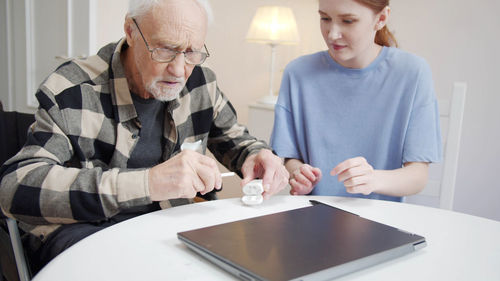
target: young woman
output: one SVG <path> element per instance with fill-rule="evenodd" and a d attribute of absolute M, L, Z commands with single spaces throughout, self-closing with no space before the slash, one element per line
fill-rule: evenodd
<path fill-rule="evenodd" d="M 293 61 L 286 67 L 275 112 L 275 122 L 270 144 L 278 155 L 286 159 L 286 166 L 290 174 L 291 194 L 298 195 L 304 194 L 350 196 L 400 201 L 402 196 L 418 193 L 427 184 L 428 163 L 440 161 L 442 152 L 438 109 L 430 69 L 427 63 L 421 58 L 396 48 L 396 40 L 386 27 L 390 13 L 389 0 L 319 0 L 320 28 L 328 50 L 301 57 Z"/>

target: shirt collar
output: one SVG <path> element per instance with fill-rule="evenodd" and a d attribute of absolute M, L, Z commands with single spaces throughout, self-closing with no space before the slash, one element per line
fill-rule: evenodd
<path fill-rule="evenodd" d="M 128 46 L 126 42 L 126 38 L 124 36 L 116 45 L 114 51 L 111 58 L 110 84 L 111 88 L 110 90 L 115 107 L 115 112 L 119 123 L 120 122 L 125 122 L 138 117 L 135 109 L 125 74 L 125 70 L 120 56 L 122 50 L 126 49 Z"/>

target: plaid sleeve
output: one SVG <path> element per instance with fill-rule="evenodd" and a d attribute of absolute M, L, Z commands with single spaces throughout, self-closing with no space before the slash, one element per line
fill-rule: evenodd
<path fill-rule="evenodd" d="M 93 167 L 93 162 L 81 162 L 82 157 L 76 157 L 80 151 L 72 144 L 81 140 L 71 139 L 72 134 L 67 132 L 76 129 L 83 130 L 73 123 L 79 124 L 84 122 L 76 120 L 69 120 L 67 116 L 75 116 L 75 114 L 64 114 L 54 95 L 46 90 L 37 92 L 40 107 L 35 115 L 36 121 L 28 135 L 28 141 L 19 153 L 14 157 L 7 161 L 0 171 L 0 206 L 5 214 L 29 224 L 57 224 L 72 223 L 82 221 L 99 221 L 112 216 L 125 207 L 150 204 L 148 185 L 148 169 L 130 170 L 117 168 Z"/>
<path fill-rule="evenodd" d="M 264 141 L 258 140 L 254 137 L 250 135 L 246 127 L 242 125 L 238 124 L 236 111 L 227 98 L 218 88 L 214 73 L 209 68 L 203 68 L 204 74 L 207 81 L 207 87 L 213 103 L 213 121 L 209 132 L 208 147 L 215 157 L 230 170 L 239 172 L 247 156 L 251 154 L 256 153 L 262 149 L 271 149 Z"/>

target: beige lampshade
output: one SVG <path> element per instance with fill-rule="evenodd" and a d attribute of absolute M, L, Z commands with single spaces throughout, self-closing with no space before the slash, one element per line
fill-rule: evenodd
<path fill-rule="evenodd" d="M 299 41 L 299 37 L 296 22 L 293 12 L 290 7 L 276 6 L 263 6 L 258 8 L 252 21 L 246 37 L 247 41 L 251 42 L 269 44 L 297 44 Z"/>

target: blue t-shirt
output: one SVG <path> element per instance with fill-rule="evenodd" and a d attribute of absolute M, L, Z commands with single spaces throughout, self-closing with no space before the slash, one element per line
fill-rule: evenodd
<path fill-rule="evenodd" d="M 389 170 L 400 168 L 407 162 L 437 162 L 441 160 L 442 149 L 438 109 L 430 68 L 426 62 L 421 58 L 396 48 L 384 47 L 376 59 L 368 67 L 361 69 L 346 68 L 335 62 L 326 51 L 304 56 L 294 60 L 285 69 L 278 99 L 275 109 L 275 122 L 270 144 L 278 155 L 285 158 L 296 158 L 321 169 L 323 177 L 310 194 L 345 196 L 401 201 L 401 197 L 393 197 L 373 193 L 367 196 L 360 194 L 348 194 L 342 182 L 328 173 L 339 163 L 350 158 L 361 156 L 366 158 L 368 162 L 374 169 Z"/>

